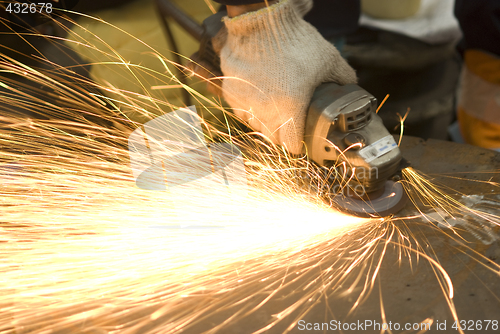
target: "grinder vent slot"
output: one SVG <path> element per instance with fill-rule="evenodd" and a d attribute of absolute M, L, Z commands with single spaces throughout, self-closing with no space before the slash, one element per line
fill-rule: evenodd
<path fill-rule="evenodd" d="M 370 122 L 372 118 L 371 114 L 372 112 L 373 101 L 365 97 L 353 103 L 342 112 L 339 116 L 339 125 L 340 131 L 345 132 L 350 132 L 362 128 Z"/>

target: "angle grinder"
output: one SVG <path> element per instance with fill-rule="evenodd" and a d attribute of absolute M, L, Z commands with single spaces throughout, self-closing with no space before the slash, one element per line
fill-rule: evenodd
<path fill-rule="evenodd" d="M 327 195 L 331 203 L 344 212 L 364 217 L 393 215 L 405 206 L 407 200 L 406 193 L 401 183 L 397 182 L 402 167 L 406 167 L 398 146 L 383 124 L 382 120 L 376 112 L 377 102 L 375 97 L 359 86 L 354 84 L 342 86 L 335 83 L 325 83 L 317 87 L 311 100 L 307 115 L 304 140 L 307 157 L 313 162 L 327 171 L 335 170 Z M 197 23 L 168 0 L 156 0 L 161 14 L 173 19 L 195 38 L 200 41 L 200 48 L 191 58 L 197 69 L 203 69 L 199 74 L 205 76 L 207 72 L 217 76 L 222 75 L 220 68 L 220 60 L 212 45 L 212 39 L 223 27 L 223 17 L 227 15 L 226 11 L 221 11 L 205 19 L 201 27 Z"/>

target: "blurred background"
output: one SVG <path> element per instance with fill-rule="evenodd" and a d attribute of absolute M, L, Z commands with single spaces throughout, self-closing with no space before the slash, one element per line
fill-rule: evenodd
<path fill-rule="evenodd" d="M 404 123 L 404 133 L 426 139 L 460 140 L 458 136 L 451 136 L 448 128 L 455 120 L 455 106 L 457 85 L 461 66 L 461 58 L 456 47 L 461 37 L 460 27 L 453 13 L 454 0 L 415 0 L 398 2 L 404 4 L 395 6 L 393 0 L 378 1 L 363 0 L 360 21 L 356 15 L 347 22 L 339 22 L 349 28 L 333 32 L 327 27 L 346 14 L 331 12 L 314 22 L 315 10 L 306 17 L 316 25 L 326 38 L 332 41 L 356 70 L 359 78 L 359 85 L 377 97 L 379 103 L 389 94 L 388 98 L 380 112 L 386 126 L 393 133 L 400 133 L 400 119 L 409 111 Z M 0 34 L 0 43 L 4 53 L 31 66 L 38 67 L 50 67 L 52 63 L 71 68 L 77 74 L 91 78 L 101 85 L 118 87 L 123 90 L 144 93 L 182 105 L 182 91 L 173 89 L 166 90 L 150 88 L 166 84 L 141 73 L 142 86 L 130 73 L 126 74 L 113 65 L 105 64 L 109 60 L 104 53 L 95 52 L 87 45 L 92 44 L 104 50 L 113 50 L 127 61 L 155 70 L 162 71 L 162 64 L 152 55 L 150 47 L 169 59 L 176 60 L 171 43 L 167 35 L 155 1 L 149 0 L 87 0 L 78 2 L 72 10 L 98 18 L 102 21 L 71 13 L 65 13 L 78 23 L 73 25 L 64 20 L 43 23 L 35 27 L 40 34 L 60 37 L 64 39 L 46 38 L 37 34 L 19 35 L 6 33 Z M 218 9 L 220 5 L 207 0 L 171 0 L 199 23 Z M 173 20 L 166 18 L 184 66 L 188 57 L 198 49 L 198 42 L 177 25 Z M 202 85 L 190 82 L 200 92 L 207 94 Z M 140 120 L 140 115 L 131 114 L 130 118 Z M 64 38 L 82 42 L 81 44 L 65 41 Z M 14 31 L 23 31 L 18 27 L 14 27 Z M 358 25 L 353 26 L 353 20 L 358 21 Z"/>

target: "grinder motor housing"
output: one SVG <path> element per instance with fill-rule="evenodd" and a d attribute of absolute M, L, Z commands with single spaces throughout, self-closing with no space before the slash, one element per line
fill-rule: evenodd
<path fill-rule="evenodd" d="M 338 172 L 349 178 L 351 187 L 361 186 L 363 194 L 370 193 L 383 188 L 387 180 L 398 172 L 402 158 L 400 150 L 392 137 L 384 126 L 382 120 L 376 112 L 377 102 L 375 97 L 360 87 L 354 84 L 342 86 L 334 83 L 324 83 L 315 90 L 307 115 L 304 139 L 308 157 L 317 164 L 324 167 L 343 166 L 348 170 Z"/>

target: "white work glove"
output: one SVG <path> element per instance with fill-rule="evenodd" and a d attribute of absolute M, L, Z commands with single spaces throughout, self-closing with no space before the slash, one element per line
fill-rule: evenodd
<path fill-rule="evenodd" d="M 217 37 L 214 45 L 216 49 L 220 49 L 221 67 L 224 77 L 222 88 L 224 98 L 238 116 L 246 122 L 253 129 L 262 133 L 275 143 L 284 146 L 290 153 L 301 154 L 307 109 L 314 91 L 321 83 L 334 82 L 344 85 L 358 82 L 355 72 L 340 55 L 337 49 L 322 37 L 316 29 L 301 18 L 312 6 L 312 0 L 283 0 L 269 7 L 232 18 L 223 19 L 227 30 Z"/>

